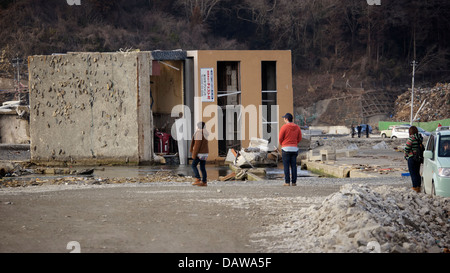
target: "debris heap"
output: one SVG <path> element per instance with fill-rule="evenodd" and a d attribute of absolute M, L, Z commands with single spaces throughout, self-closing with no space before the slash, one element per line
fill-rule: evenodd
<path fill-rule="evenodd" d="M 166 182 L 190 182 L 193 178 L 190 176 L 185 176 L 181 174 L 178 174 L 170 170 L 160 170 L 154 173 L 145 176 L 131 177 L 123 177 L 125 178 L 117 177 L 113 178 L 105 177 L 98 177 L 91 175 L 85 175 L 82 173 L 69 173 L 76 176 L 52 177 L 43 177 L 39 178 L 33 177 L 6 177 L 0 180 L 0 188 L 13 187 L 41 186 L 44 185 L 96 185 L 113 184 L 136 183 Z M 53 174 L 64 174 L 64 172 L 58 169 Z"/>
<path fill-rule="evenodd" d="M 450 116 L 450 83 L 437 83 L 433 88 L 414 88 L 414 116 L 420 108 L 424 102 L 424 104 L 417 117 L 418 121 L 422 122 L 426 122 L 449 118 Z M 397 97 L 395 104 L 395 111 L 394 120 L 401 121 L 410 121 L 411 107 L 411 89 Z"/>
<path fill-rule="evenodd" d="M 450 245 L 450 224 L 449 220 L 450 206 L 450 198 L 434 197 L 402 188 L 394 188 L 390 186 L 382 186 L 373 188 L 369 186 L 356 184 L 345 184 L 340 191 L 327 197 L 322 204 L 300 209 L 287 216 L 288 221 L 277 227 L 271 227 L 275 230 L 285 229 L 286 238 L 274 247 L 274 251 L 286 250 L 302 252 L 377 252 L 402 253 L 447 252 Z M 286 230 L 288 226 L 291 230 Z"/>

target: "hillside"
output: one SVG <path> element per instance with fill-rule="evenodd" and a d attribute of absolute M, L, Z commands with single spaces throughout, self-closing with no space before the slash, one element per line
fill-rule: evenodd
<path fill-rule="evenodd" d="M 17 57 L 24 59 L 31 55 L 62 53 L 73 51 L 117 51 L 131 48 L 143 50 L 198 49 L 274 49 L 291 50 L 295 107 L 310 108 L 320 101 L 332 99 L 350 101 L 343 105 L 353 106 L 352 100 L 359 97 L 367 101 L 374 90 L 381 90 L 384 94 L 381 100 L 393 98 L 406 91 L 411 82 L 411 61 L 415 59 L 419 64 L 416 71 L 416 86 L 433 86 L 437 82 L 450 82 L 450 38 L 449 1 L 443 0 L 383 0 L 381 6 L 372 6 L 361 0 L 180 0 L 119 0 L 115 1 L 95 0 L 81 0 L 81 6 L 71 6 L 62 0 L 2 0 L 0 6 L 0 77 L 13 78 L 15 70 L 11 61 Z M 352 117 L 362 123 L 365 117 L 347 107 L 348 115 L 340 118 Z M 23 66 L 22 78 L 27 78 L 26 66 Z M 329 109 L 329 116 L 336 115 L 335 109 Z M 310 112 L 310 116 L 318 115 L 317 111 Z M 326 124 L 336 121 L 323 119 Z"/>
<path fill-rule="evenodd" d="M 82 0 L 80 6 L 71 6 L 60 0 L 2 0 L 0 4 L 0 50 L 6 50 L 8 59 L 18 55 L 23 58 L 30 55 L 60 53 L 71 51 L 116 51 L 122 48 L 138 48 L 142 50 L 170 49 L 288 49 L 292 51 L 294 73 L 301 72 L 340 73 L 366 84 L 381 86 L 406 81 L 410 73 L 409 63 L 415 58 L 419 63 L 417 74 L 425 79 L 430 78 L 448 77 L 448 73 L 441 73 L 450 66 L 450 21 L 446 18 L 450 10 L 450 2 L 443 0 L 384 0 L 381 6 L 371 6 L 365 1 L 345 0 L 341 1 L 325 0 L 243 0 L 156 0 L 152 1 L 136 0 L 105 1 L 101 0 Z"/>

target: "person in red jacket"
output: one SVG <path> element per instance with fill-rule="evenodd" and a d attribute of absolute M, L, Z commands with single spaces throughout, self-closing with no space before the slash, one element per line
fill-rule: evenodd
<path fill-rule="evenodd" d="M 302 138 L 301 128 L 293 122 L 293 118 L 292 114 L 288 113 L 283 116 L 285 123 L 280 129 L 279 138 L 279 142 L 282 148 L 282 159 L 284 168 L 285 180 L 285 186 L 289 186 L 292 182 L 292 186 L 296 186 L 297 176 L 297 167 L 298 145 Z M 293 175 L 290 178 L 290 172 Z"/>

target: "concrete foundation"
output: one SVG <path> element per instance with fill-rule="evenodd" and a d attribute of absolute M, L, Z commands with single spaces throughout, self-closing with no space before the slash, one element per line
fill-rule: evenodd
<path fill-rule="evenodd" d="M 351 167 L 347 166 L 336 165 L 332 165 L 326 164 L 322 162 L 306 162 L 305 165 L 306 165 L 308 170 L 310 171 L 322 173 L 328 175 L 335 177 L 342 178 L 350 177 L 350 173 Z"/>

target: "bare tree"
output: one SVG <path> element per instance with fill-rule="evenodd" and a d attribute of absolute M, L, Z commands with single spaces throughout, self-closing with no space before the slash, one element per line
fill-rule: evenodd
<path fill-rule="evenodd" d="M 188 17 L 191 21 L 206 22 L 209 18 L 213 13 L 215 8 L 222 0 L 178 0 L 179 5 L 184 8 L 187 19 Z"/>
<path fill-rule="evenodd" d="M 269 1 L 271 0 L 244 0 L 243 3 L 236 8 L 237 16 L 239 19 L 251 22 L 256 24 L 260 28 L 266 24 L 269 20 L 269 15 L 273 12 L 277 5 L 277 0 Z M 250 17 L 248 18 L 239 14 L 243 11 L 250 14 Z"/>

